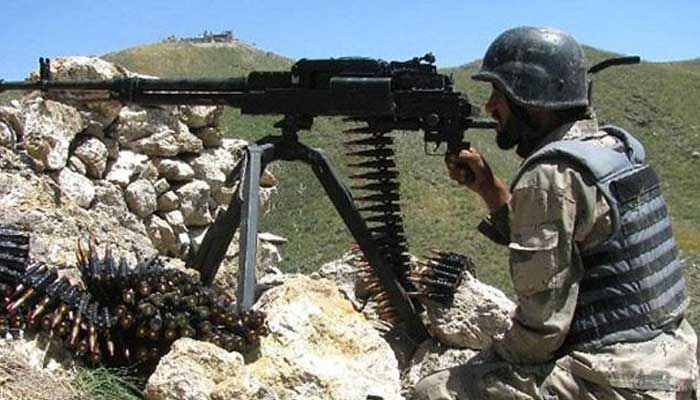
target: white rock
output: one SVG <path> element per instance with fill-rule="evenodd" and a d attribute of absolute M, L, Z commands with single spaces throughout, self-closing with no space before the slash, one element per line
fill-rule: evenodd
<path fill-rule="evenodd" d="M 86 175 L 87 173 L 87 168 L 85 165 L 78 157 L 74 156 L 70 156 L 67 164 L 70 169 L 82 175 Z"/>
<path fill-rule="evenodd" d="M 154 183 L 154 187 L 158 195 L 161 195 L 170 190 L 170 185 L 167 180 L 163 178 L 158 180 Z"/>
<path fill-rule="evenodd" d="M 195 178 L 206 182 L 214 192 L 219 189 L 225 184 L 227 174 L 223 171 L 233 169 L 235 161 L 234 157 L 229 153 L 222 149 L 207 149 L 201 154 L 188 160 L 188 164 L 193 168 Z"/>
<path fill-rule="evenodd" d="M 149 160 L 146 164 L 143 170 L 139 175 L 139 179 L 144 179 L 150 181 L 153 185 L 159 178 L 159 174 L 157 166 L 153 160 Z"/>
<path fill-rule="evenodd" d="M 166 111 L 157 109 L 151 109 L 147 110 L 137 106 L 129 106 L 122 109 L 112 135 L 124 146 L 138 152 L 151 155 L 168 157 L 184 153 L 199 153 L 203 148 L 202 141 L 190 133 L 186 125 L 177 119 L 177 117 Z"/>
<path fill-rule="evenodd" d="M 120 187 L 106 180 L 99 180 L 94 182 L 95 188 L 95 200 L 94 207 L 102 207 L 108 209 L 110 213 L 118 218 L 125 213 L 129 211 L 124 197 L 123 192 Z"/>
<path fill-rule="evenodd" d="M 0 121 L 0 146 L 8 147 L 9 148 L 13 148 L 17 140 L 16 134 L 9 124 L 5 123 L 4 121 Z"/>
<path fill-rule="evenodd" d="M 502 291 L 481 282 L 467 273 L 463 281 L 456 291 L 453 303 L 449 306 L 445 306 L 435 303 L 426 304 L 427 314 L 431 323 L 430 328 L 431 332 L 440 342 L 449 347 L 479 349 L 487 348 L 492 343 L 493 338 L 503 334 L 511 325 L 511 315 L 515 308 L 515 304 L 505 296 Z"/>
<path fill-rule="evenodd" d="M 40 169 L 59 170 L 65 166 L 68 158 L 69 148 L 70 143 L 76 135 L 84 129 L 82 118 L 76 109 L 67 105 L 53 101 L 37 98 L 26 106 L 22 122 L 24 133 L 24 140 L 27 152 L 37 163 Z"/>
<path fill-rule="evenodd" d="M 204 226 L 210 224 L 213 220 L 209 210 L 210 189 L 206 182 L 198 180 L 194 180 L 177 189 L 176 192 L 180 200 L 180 208 L 184 216 L 186 226 Z"/>
<path fill-rule="evenodd" d="M 181 253 L 180 245 L 177 237 L 173 231 L 172 227 L 166 221 L 155 214 L 153 214 L 147 219 L 146 226 L 146 230 L 153 245 L 161 255 L 176 256 Z"/>
<path fill-rule="evenodd" d="M 468 349 L 453 349 L 443 346 L 438 342 L 431 339 L 428 339 L 419 346 L 410 362 L 409 366 L 402 376 L 402 384 L 404 393 L 407 398 L 411 398 L 413 389 L 420 380 L 438 371 L 465 364 L 477 354 L 477 351 Z"/>
<path fill-rule="evenodd" d="M 175 192 L 171 191 L 167 191 L 158 197 L 157 202 L 159 212 L 160 211 L 166 212 L 171 211 L 177 209 L 180 205 L 180 201 L 178 196 Z"/>
<path fill-rule="evenodd" d="M 153 374 L 149 378 L 144 393 L 147 400 L 180 400 L 243 399 L 277 399 L 277 396 L 247 372 L 242 355 L 235 352 L 227 352 L 212 344 L 187 338 L 181 338 L 174 343 L 170 352 L 162 358 Z"/>
<path fill-rule="evenodd" d="M 265 292 L 256 307 L 266 313 L 271 334 L 262 339 L 258 358 L 247 366 L 246 370 L 283 399 L 334 399 L 365 400 L 368 395 L 380 396 L 385 400 L 401 400 L 398 366 L 392 350 L 362 315 L 356 312 L 348 301 L 344 299 L 332 282 L 324 279 L 314 280 L 305 276 L 288 279 L 283 285 Z"/>
<path fill-rule="evenodd" d="M 95 196 L 95 191 L 93 183 L 86 177 L 80 174 L 67 169 L 62 169 L 58 177 L 58 181 L 62 192 L 75 201 L 81 208 L 88 208 Z"/>
<path fill-rule="evenodd" d="M 106 169 L 108 157 L 108 152 L 107 148 L 101 140 L 94 137 L 90 137 L 80 143 L 75 149 L 74 154 L 76 156 L 84 163 L 89 177 L 96 179 L 101 179 Z"/>
<path fill-rule="evenodd" d="M 184 216 L 180 210 L 172 210 L 174 211 L 167 212 L 162 214 L 161 217 L 165 219 L 172 228 L 175 233 L 178 234 L 183 232 L 187 232 L 187 228 L 184 224 Z"/>
<path fill-rule="evenodd" d="M 222 146 L 223 135 L 223 131 L 219 128 L 209 127 L 204 127 L 206 128 L 199 129 L 193 132 L 197 137 L 201 139 L 205 148 L 213 148 Z"/>
<path fill-rule="evenodd" d="M 185 181 L 191 181 L 195 175 L 193 168 L 187 163 L 179 159 L 168 158 L 164 158 L 156 161 L 155 163 L 158 169 L 159 176 L 160 176 L 170 181 L 178 182 Z"/>
<path fill-rule="evenodd" d="M 23 136 L 23 119 L 22 115 L 24 111 L 21 105 L 17 100 L 13 100 L 10 106 L 0 106 L 0 120 L 8 126 L 15 135 L 16 139 L 20 141 Z"/>
<path fill-rule="evenodd" d="M 139 154 L 126 150 L 119 152 L 117 159 L 115 161 L 108 165 L 107 173 L 105 179 L 124 188 L 130 183 L 132 179 L 136 177 L 145 169 L 149 160 L 147 155 Z"/>
<path fill-rule="evenodd" d="M 124 192 L 126 202 L 130 210 L 142 218 L 146 218 L 152 214 L 157 210 L 157 199 L 156 192 L 151 182 L 144 179 L 139 179 L 129 184 Z"/>
<path fill-rule="evenodd" d="M 51 60 L 51 73 L 53 79 L 62 80 L 89 80 L 118 79 L 126 76 L 126 70 L 96 57 L 79 57 L 55 58 Z M 57 100 L 68 103 L 78 108 L 85 110 L 90 114 L 86 119 L 86 126 L 95 123 L 95 129 L 100 129 L 109 125 L 115 120 L 122 106 L 120 102 L 114 100 L 94 101 L 93 94 L 84 92 L 66 91 L 65 93 L 51 92 L 50 97 Z M 39 79 L 35 71 L 32 75 L 32 79 Z M 83 98 L 91 101 L 82 101 Z"/>
<path fill-rule="evenodd" d="M 191 129 L 197 129 L 207 127 L 215 126 L 219 125 L 220 119 L 224 110 L 224 106 L 178 106 L 175 112 L 184 123 Z"/>

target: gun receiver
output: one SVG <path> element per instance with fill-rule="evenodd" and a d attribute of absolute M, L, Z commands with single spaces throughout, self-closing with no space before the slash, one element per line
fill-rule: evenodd
<path fill-rule="evenodd" d="M 432 53 L 404 62 L 388 62 L 367 58 L 303 59 L 294 64 L 289 71 L 255 71 L 246 76 L 224 79 L 157 79 L 129 78 L 110 80 L 76 81 L 52 80 L 49 59 L 40 59 L 39 80 L 31 82 L 0 82 L 0 92 L 11 90 L 39 90 L 50 93 L 65 92 L 67 96 L 88 92 L 90 100 L 115 100 L 146 105 L 223 105 L 240 109 L 242 114 L 284 116 L 275 126 L 282 129 L 282 135 L 267 136 L 248 146 L 245 156 L 228 179 L 241 181 L 226 212 L 220 214 L 207 232 L 198 252 L 189 257 L 188 266 L 199 268 L 204 283 L 211 283 L 237 228 L 241 228 L 238 295 L 239 311 L 247 311 L 255 301 L 255 268 L 257 237 L 259 178 L 266 165 L 276 160 L 298 160 L 309 164 L 350 231 L 390 302 L 386 312 L 405 325 L 408 336 L 417 345 L 428 334 L 416 312 L 421 306 L 409 298 L 407 290 L 413 287 L 406 275 L 409 262 L 398 200 L 397 172 L 393 160 L 392 138 L 384 135 L 395 130 L 423 131 L 425 143 L 439 146 L 445 142 L 448 152 L 455 152 L 464 147 L 463 136 L 468 128 L 495 128 L 495 122 L 477 119 L 479 111 L 462 93 L 455 91 L 450 77 L 437 72 Z M 364 181 L 359 190 L 370 192 L 356 200 L 370 205 L 359 209 L 349 190 L 338 178 L 326 156 L 320 150 L 311 148 L 298 141 L 297 131 L 310 129 L 314 118 L 321 116 L 340 116 L 366 125 L 349 132 L 369 136 L 346 144 L 366 149 L 350 153 L 365 160 L 353 166 L 370 170 L 352 177 Z M 364 219 L 361 212 L 373 213 Z"/>

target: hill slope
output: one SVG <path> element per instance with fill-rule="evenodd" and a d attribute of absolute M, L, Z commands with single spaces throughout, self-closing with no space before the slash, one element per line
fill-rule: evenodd
<path fill-rule="evenodd" d="M 649 157 L 661 176 L 680 246 L 689 262 L 687 270 L 693 297 L 700 299 L 700 204 L 694 200 L 700 181 L 696 172 L 700 161 L 693 153 L 700 150 L 700 71 L 700 64 L 695 60 L 686 62 L 652 63 L 608 69 L 595 77 L 594 101 L 599 119 L 613 123 L 631 131 L 646 144 Z M 446 176 L 442 158 L 424 156 L 421 134 L 397 134 L 397 161 L 400 170 L 406 228 L 412 252 L 424 255 L 429 248 L 449 249 L 474 256 L 481 279 L 511 293 L 507 268 L 506 252 L 481 237 L 474 228 L 486 211 L 475 196 L 454 185 Z M 262 221 L 262 228 L 288 237 L 290 241 L 285 250 L 285 269 L 305 271 L 337 256 L 348 248 L 352 240 L 312 173 L 304 166 L 287 163 L 274 167 L 281 182 L 279 195 L 274 198 L 272 210 Z M 286 69 L 292 64 L 288 59 L 247 47 L 235 48 L 203 48 L 188 44 L 171 43 L 146 46 L 110 54 L 104 57 L 141 73 L 171 77 L 230 76 L 243 74 L 253 69 L 263 70 Z M 311 133 L 301 133 L 305 143 L 325 148 L 344 179 L 351 173 L 342 143 L 345 138 L 341 131 L 348 126 L 336 119 L 318 119 Z M 468 139 L 486 154 L 497 173 L 504 177 L 510 177 L 519 162 L 515 155 L 498 150 L 494 145 L 492 132 L 475 130 L 468 132 Z M 255 140 L 275 131 L 271 124 L 278 118 L 241 116 L 236 110 L 228 110 L 226 116 L 229 135 Z M 456 87 L 469 95 L 473 102 L 483 105 L 489 93 L 489 86 L 471 81 L 470 76 L 480 66 L 478 61 L 443 71 L 454 75 Z M 587 56 L 592 64 L 615 54 L 586 47 Z M 700 321 L 700 312 L 693 310 L 693 321 Z"/>

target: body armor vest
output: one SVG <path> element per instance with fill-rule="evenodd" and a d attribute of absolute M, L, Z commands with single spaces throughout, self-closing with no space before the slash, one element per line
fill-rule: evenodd
<path fill-rule="evenodd" d="M 523 164 L 514 182 L 513 187 L 521 174 L 534 164 L 554 160 L 572 162 L 588 181 L 595 183 L 610 205 L 613 228 L 611 236 L 604 242 L 580 254 L 585 271 L 580 284 L 576 310 L 567 338 L 562 348 L 563 353 L 573 349 L 589 350 L 620 342 L 646 341 L 667 330 L 675 328 L 682 318 L 689 301 L 685 291 L 685 282 L 664 199 L 660 191 L 658 178 L 654 170 L 645 163 L 645 154 L 642 145 L 628 133 L 617 127 L 608 126 L 601 128 L 618 139 L 622 145 L 617 148 L 608 148 L 578 140 L 558 141 L 547 145 L 530 156 Z"/>

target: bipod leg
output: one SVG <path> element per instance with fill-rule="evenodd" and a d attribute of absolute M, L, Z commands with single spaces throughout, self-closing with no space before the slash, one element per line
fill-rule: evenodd
<path fill-rule="evenodd" d="M 405 325 L 407 334 L 416 346 L 429 337 L 428 332 L 417 314 L 410 299 L 399 283 L 396 277 L 374 241 L 368 229 L 364 220 L 356 207 L 349 190 L 339 179 L 328 159 L 322 151 L 302 145 L 305 151 L 302 160 L 311 165 L 312 169 L 366 258 L 388 295 L 392 305 L 395 309 L 397 315 Z"/>
<path fill-rule="evenodd" d="M 241 186 L 239 184 L 233 195 L 225 212 L 219 214 L 216 218 L 215 223 L 211 224 L 205 235 L 199 248 L 196 253 L 190 253 L 186 264 L 187 267 L 197 269 L 200 273 L 201 281 L 206 285 L 211 285 L 214 279 L 231 241 L 235 233 L 239 226 L 241 218 L 242 199 L 240 193 Z M 229 178 L 234 181 L 239 179 L 233 177 L 234 173 L 240 175 L 241 169 L 246 166 L 247 153 L 237 165 Z"/>
<path fill-rule="evenodd" d="M 237 305 L 239 313 L 249 310 L 255 302 L 257 250 L 258 224 L 259 214 L 259 188 L 260 177 L 267 164 L 272 161 L 275 148 L 275 143 L 269 143 L 262 145 L 252 145 L 247 148 L 247 161 L 239 188 L 242 194 L 241 215 L 241 229 L 239 259 L 239 269 L 237 289 Z"/>

